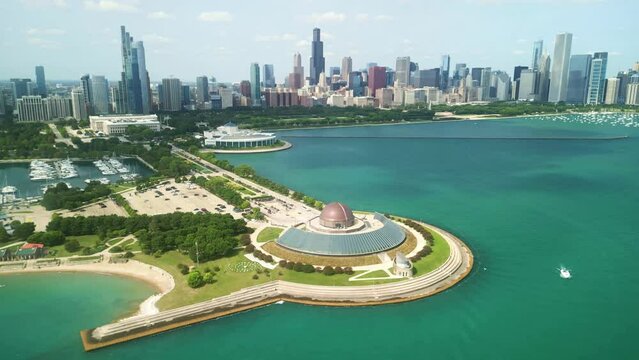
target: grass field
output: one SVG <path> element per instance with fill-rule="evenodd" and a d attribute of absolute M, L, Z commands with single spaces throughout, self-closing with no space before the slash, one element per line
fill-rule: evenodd
<path fill-rule="evenodd" d="M 103 259 L 101 255 L 96 255 L 94 256 L 89 256 L 77 257 L 69 258 L 68 261 L 71 262 L 76 262 L 91 261 Z"/>
<path fill-rule="evenodd" d="M 416 262 L 413 263 L 415 276 L 421 276 L 435 269 L 444 263 L 450 255 L 450 249 L 449 245 L 437 232 L 429 231 L 434 237 L 432 249 L 432 253 Z"/>
<path fill-rule="evenodd" d="M 66 250 L 63 245 L 59 245 L 49 248 L 50 253 L 47 257 L 64 257 L 81 254 L 83 248 L 90 248 L 95 247 L 96 242 L 99 241 L 99 237 L 96 235 L 84 235 L 82 236 L 70 236 L 66 237 L 67 241 L 73 239 L 77 240 L 80 244 L 80 248 L 78 251 L 71 253 Z M 55 251 L 53 254 L 52 250 Z"/>
<path fill-rule="evenodd" d="M 266 227 L 258 234 L 257 238 L 257 242 L 266 242 L 277 239 L 284 229 L 280 228 L 272 227 Z"/>
<path fill-rule="evenodd" d="M 378 278 L 387 278 L 390 276 L 383 270 L 376 270 L 364 275 L 359 277 L 358 279 Z"/>

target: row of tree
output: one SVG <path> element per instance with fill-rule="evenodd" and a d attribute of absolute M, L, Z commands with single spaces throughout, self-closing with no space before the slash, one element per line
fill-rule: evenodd
<path fill-rule="evenodd" d="M 86 217 L 63 217 L 55 216 L 47 226 L 47 231 L 59 231 L 65 235 L 84 235 L 118 231 L 121 234 L 135 234 L 139 241 L 143 252 L 147 254 L 155 254 L 159 255 L 169 250 L 178 250 L 189 255 L 192 260 L 209 261 L 226 255 L 238 245 L 237 236 L 249 231 L 244 220 L 236 220 L 230 215 L 180 213 L 175 213 L 151 216 L 143 215 L 137 215 L 129 217 L 124 217 L 112 215 L 108 216 Z"/>
<path fill-rule="evenodd" d="M 80 206 L 93 201 L 97 199 L 105 197 L 111 194 L 112 190 L 106 185 L 101 184 L 97 182 L 92 182 L 83 189 L 75 188 L 68 188 L 66 184 L 62 183 L 59 183 L 54 187 L 47 189 L 40 203 L 48 210 L 63 209 L 74 209 Z"/>

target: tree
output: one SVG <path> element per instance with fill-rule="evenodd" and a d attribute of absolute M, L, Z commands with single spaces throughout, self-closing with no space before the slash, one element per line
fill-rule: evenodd
<path fill-rule="evenodd" d="M 322 272 L 326 275 L 330 276 L 335 274 L 333 267 L 329 266 L 325 266 Z"/>
<path fill-rule="evenodd" d="M 64 245 L 65 250 L 71 253 L 79 251 L 81 247 L 79 241 L 75 239 L 69 239 L 71 240 L 67 240 Z"/>
<path fill-rule="evenodd" d="M 20 223 L 14 224 L 17 222 L 13 222 L 12 225 L 14 232 L 13 236 L 14 235 L 17 239 L 21 240 L 25 240 L 34 233 L 35 229 L 35 224 L 31 222 Z"/>
<path fill-rule="evenodd" d="M 198 271 L 194 271 L 190 273 L 189 273 L 187 281 L 188 285 L 192 288 L 198 288 L 204 285 L 204 278 L 200 272 Z"/>
<path fill-rule="evenodd" d="M 250 166 L 246 164 L 242 164 L 237 166 L 236 165 L 234 172 L 238 175 L 245 178 L 249 178 L 254 176 L 255 174 L 255 170 Z"/>
<path fill-rule="evenodd" d="M 4 243 L 9 241 L 10 240 L 10 236 L 7 232 L 5 228 L 2 226 L 0 226 L 0 243 Z"/>
<path fill-rule="evenodd" d="M 208 272 L 203 275 L 203 281 L 208 284 L 212 284 L 214 282 L 214 278 L 213 273 L 209 272 Z"/>

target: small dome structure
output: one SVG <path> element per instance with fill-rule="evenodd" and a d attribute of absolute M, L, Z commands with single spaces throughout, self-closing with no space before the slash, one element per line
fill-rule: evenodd
<path fill-rule="evenodd" d="M 320 225 L 330 228 L 334 229 L 347 228 L 354 225 L 355 221 L 355 218 L 351 209 L 347 206 L 339 202 L 332 202 L 325 206 L 320 215 Z"/>
<path fill-rule="evenodd" d="M 412 266 L 411 262 L 406 257 L 402 252 L 397 252 L 396 256 L 394 260 L 394 272 L 397 276 L 408 277 L 412 277 L 413 273 Z"/>

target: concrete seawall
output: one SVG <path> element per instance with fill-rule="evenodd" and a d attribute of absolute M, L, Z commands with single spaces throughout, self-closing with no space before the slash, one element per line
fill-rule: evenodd
<path fill-rule="evenodd" d="M 293 283 L 279 280 L 243 289 L 234 293 L 207 301 L 161 312 L 156 314 L 127 319 L 81 332 L 81 337 L 85 351 L 90 351 L 147 336 L 260 307 L 280 301 L 285 301 L 311 305 L 330 306 L 369 306 L 412 301 L 436 294 L 449 288 L 464 278 L 472 270 L 473 256 L 469 248 L 460 240 L 448 232 L 430 225 L 423 224 L 430 229 L 439 232 L 450 246 L 450 255 L 442 265 L 428 274 L 403 281 L 388 284 L 361 286 L 324 286 Z"/>

